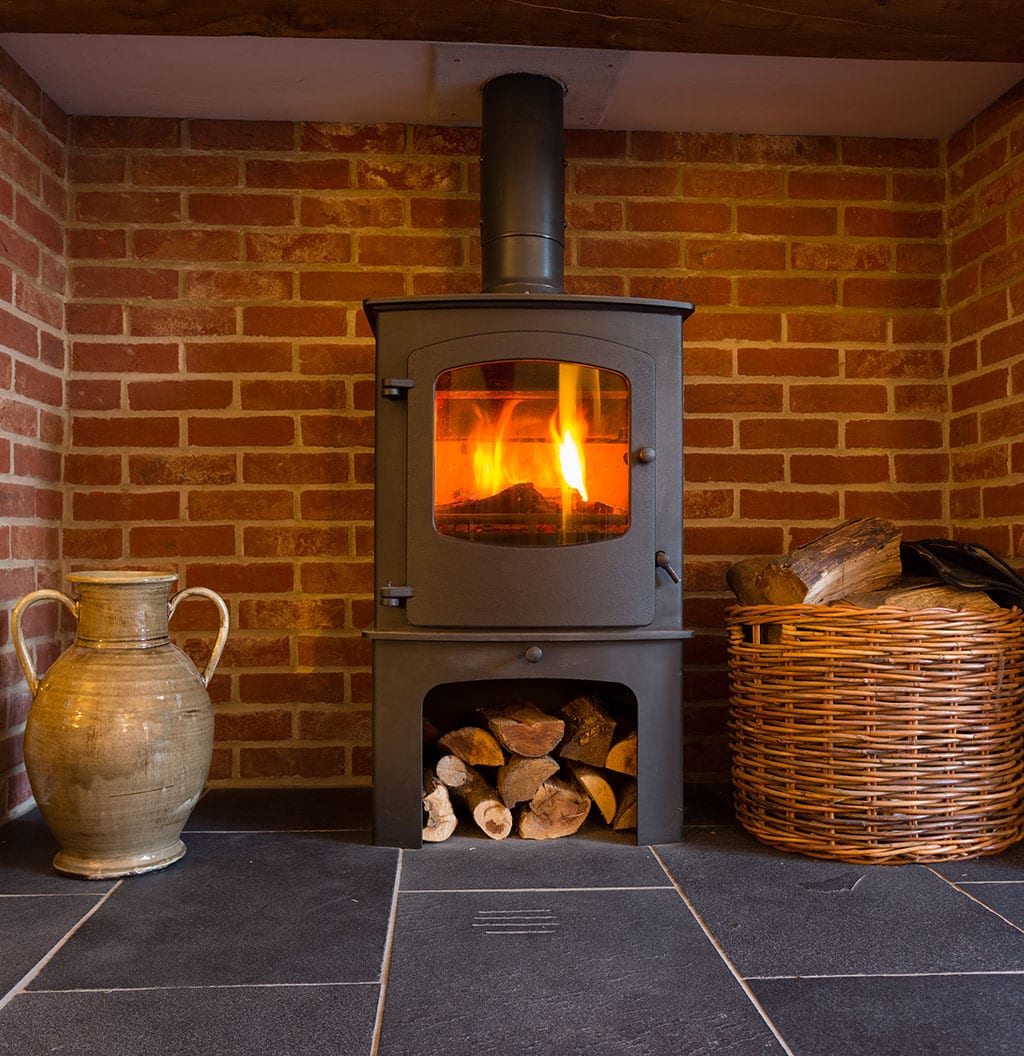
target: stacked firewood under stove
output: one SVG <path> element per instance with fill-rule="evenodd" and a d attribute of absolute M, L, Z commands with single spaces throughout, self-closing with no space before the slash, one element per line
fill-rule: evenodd
<path fill-rule="evenodd" d="M 491 839 L 504 839 L 513 831 L 527 839 L 550 839 L 575 834 L 592 812 L 615 830 L 637 828 L 637 731 L 613 717 L 596 696 L 584 694 L 571 699 L 555 715 L 527 701 L 480 707 L 472 714 L 472 722 L 444 732 L 427 729 L 425 739 L 435 761 L 424 773 L 423 803 L 425 814 L 423 841 L 440 842 L 453 835 L 461 814 L 467 815 Z"/>

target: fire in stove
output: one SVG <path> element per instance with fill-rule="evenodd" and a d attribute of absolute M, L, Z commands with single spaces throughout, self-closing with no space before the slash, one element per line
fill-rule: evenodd
<path fill-rule="evenodd" d="M 434 523 L 440 533 L 473 541 L 501 545 L 573 545 L 621 535 L 629 529 L 629 385 L 625 376 L 614 371 L 572 362 L 529 359 L 480 363 L 444 371 L 435 384 Z"/>

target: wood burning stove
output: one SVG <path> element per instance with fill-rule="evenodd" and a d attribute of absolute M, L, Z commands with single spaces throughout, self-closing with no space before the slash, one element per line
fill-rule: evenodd
<path fill-rule="evenodd" d="M 424 701 L 442 685 L 472 685 L 480 702 L 506 694 L 518 682 L 537 691 L 572 679 L 609 686 L 634 703 L 638 737 L 638 843 L 678 841 L 682 822 L 682 601 L 678 573 L 682 558 L 682 325 L 693 305 L 666 301 L 570 296 L 561 292 L 561 86 L 545 77 L 515 74 L 490 83 L 484 89 L 483 200 L 484 294 L 447 297 L 378 299 L 364 305 L 377 339 L 375 587 L 379 604 L 372 631 L 374 676 L 374 841 L 408 848 L 421 845 Z"/>

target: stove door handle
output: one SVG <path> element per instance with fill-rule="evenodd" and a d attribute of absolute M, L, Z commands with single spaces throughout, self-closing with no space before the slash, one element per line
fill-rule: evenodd
<path fill-rule="evenodd" d="M 655 553 L 655 561 L 656 567 L 663 569 L 674 583 L 678 584 L 681 582 L 681 578 L 672 565 L 670 557 L 665 551 L 660 550 Z"/>

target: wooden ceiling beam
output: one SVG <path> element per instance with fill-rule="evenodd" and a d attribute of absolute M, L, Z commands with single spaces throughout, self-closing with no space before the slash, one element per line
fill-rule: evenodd
<path fill-rule="evenodd" d="M 135 0 L 0 0 L 0 32 L 219 36 L 236 35 L 430 41 L 672 52 L 909 60 L 1019 62 L 1024 34 L 1024 5 L 1018 0 L 915 0 L 911 3 L 893 3 L 889 0 L 523 0 L 404 0 L 386 5 L 378 0 Z"/>

